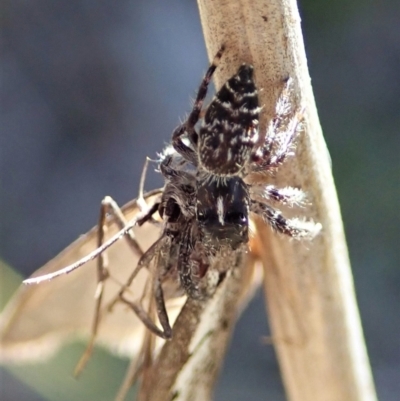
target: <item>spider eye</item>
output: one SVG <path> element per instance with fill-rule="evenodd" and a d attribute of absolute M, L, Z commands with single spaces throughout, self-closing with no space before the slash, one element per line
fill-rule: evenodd
<path fill-rule="evenodd" d="M 206 219 L 206 214 L 202 212 L 198 212 L 197 215 L 197 220 L 200 222 L 204 222 Z"/>

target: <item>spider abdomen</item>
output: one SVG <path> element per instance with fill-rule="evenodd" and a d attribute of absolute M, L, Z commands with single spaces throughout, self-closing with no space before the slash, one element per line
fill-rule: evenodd
<path fill-rule="evenodd" d="M 230 176 L 239 174 L 250 158 L 258 139 L 258 123 L 260 109 L 258 99 L 258 93 L 253 78 L 253 66 L 244 63 L 235 75 L 226 82 L 215 96 L 207 109 L 198 137 L 198 154 L 200 166 L 209 173 L 221 176 Z"/>

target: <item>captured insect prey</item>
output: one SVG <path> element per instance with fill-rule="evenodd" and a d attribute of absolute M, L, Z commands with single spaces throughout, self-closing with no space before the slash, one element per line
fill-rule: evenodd
<path fill-rule="evenodd" d="M 88 360 L 96 340 L 105 343 L 116 341 L 112 329 L 108 333 L 104 323 L 108 319 L 118 325 L 113 319 L 127 309 L 135 320 L 135 326 L 124 330 L 121 348 L 128 349 L 131 356 L 138 353 L 137 345 L 132 346 L 132 332 L 142 330 L 143 344 L 155 344 L 145 340 L 151 333 L 164 340 L 174 338 L 173 322 L 181 309 L 185 298 L 207 303 L 231 272 L 232 264 L 239 254 L 246 254 L 251 237 L 258 234 L 252 228 L 251 219 L 258 216 L 276 232 L 297 240 L 315 238 L 322 226 L 309 219 L 286 217 L 275 207 L 280 204 L 287 208 L 307 205 L 305 193 L 299 188 L 256 183 L 250 179 L 253 174 L 262 174 L 266 181 L 294 153 L 296 140 L 301 132 L 303 110 L 294 108 L 292 100 L 293 82 L 290 77 L 281 82 L 282 89 L 276 105 L 275 114 L 269 123 L 265 135 L 260 135 L 259 121 L 261 110 L 253 65 L 243 63 L 214 96 L 208 106 L 203 105 L 210 82 L 224 52 L 221 46 L 200 84 L 192 109 L 186 120 L 174 130 L 170 144 L 158 154 L 158 170 L 164 180 L 164 188 L 143 195 L 143 187 L 148 161 L 144 169 L 138 200 L 121 208 L 108 196 L 102 202 L 98 227 L 91 231 L 26 280 L 24 284 L 38 284 L 44 281 L 58 282 L 58 277 L 68 273 L 68 279 L 86 269 L 97 272 L 97 286 L 91 283 L 91 292 L 82 287 L 82 296 L 91 299 L 91 320 L 76 328 L 90 334 L 89 344 L 75 372 L 80 373 Z M 5 344 L 14 334 L 18 322 L 13 318 L 23 305 L 22 299 L 10 305 L 0 319 L 0 332 Z M 131 260 L 131 271 L 122 273 L 117 269 L 122 259 Z M 144 356 L 143 345 L 137 367 L 139 372 L 150 358 Z M 57 301 L 57 291 L 49 291 L 49 302 L 60 303 L 59 308 L 65 307 L 61 301 Z M 35 285 L 22 290 L 32 298 Z M 39 331 L 37 335 L 42 345 L 47 333 Z"/>

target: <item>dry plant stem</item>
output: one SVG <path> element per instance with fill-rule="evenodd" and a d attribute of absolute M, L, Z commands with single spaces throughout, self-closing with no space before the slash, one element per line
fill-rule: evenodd
<path fill-rule="evenodd" d="M 272 117 L 282 80 L 290 76 L 294 81 L 296 107 L 305 106 L 304 132 L 301 137 L 294 157 L 278 176 L 278 181 L 300 186 L 311 195 L 310 217 L 323 224 L 323 232 L 311 243 L 307 244 L 294 242 L 272 235 L 269 228 L 259 222 L 260 255 L 264 264 L 266 296 L 274 343 L 276 348 L 288 399 L 292 401 L 375 401 L 376 397 L 354 292 L 354 288 L 337 197 L 330 166 L 329 158 L 319 122 L 309 77 L 297 5 L 294 0 L 198 0 L 203 28 L 209 56 L 212 57 L 223 43 L 227 47 L 216 74 L 217 88 L 233 74 L 241 63 L 248 62 L 254 64 L 257 87 L 264 89 L 260 94 L 260 101 L 264 106 L 261 127 Z"/>
<path fill-rule="evenodd" d="M 235 258 L 231 271 L 219 287 L 213 297 L 206 302 L 188 299 L 173 327 L 174 333 L 172 340 L 165 343 L 163 348 L 144 378 L 138 398 L 139 401 L 173 400 L 178 401 L 206 401 L 211 399 L 213 388 L 219 372 L 236 318 L 254 292 L 255 274 L 254 259 L 249 260 L 243 253 L 239 253 Z"/>

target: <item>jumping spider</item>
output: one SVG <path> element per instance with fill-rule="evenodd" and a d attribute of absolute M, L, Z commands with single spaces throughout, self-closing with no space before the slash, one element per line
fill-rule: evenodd
<path fill-rule="evenodd" d="M 258 123 L 261 108 L 258 101 L 258 92 L 253 79 L 253 67 L 248 64 L 241 65 L 236 73 L 222 86 L 204 112 L 204 117 L 197 131 L 196 127 L 202 113 L 203 103 L 213 74 L 224 51 L 223 46 L 215 57 L 200 85 L 194 105 L 186 121 L 175 129 L 172 136 L 173 148 L 196 169 L 195 193 L 195 206 L 196 222 L 203 237 L 208 241 L 226 242 L 233 249 L 248 241 L 248 231 L 249 211 L 259 215 L 277 231 L 293 238 L 312 238 L 320 230 L 320 225 L 297 219 L 287 219 L 277 210 L 267 204 L 268 201 L 278 202 L 289 206 L 302 205 L 305 199 L 304 193 L 299 189 L 290 187 L 278 188 L 271 185 L 251 185 L 246 182 L 247 175 L 257 172 L 274 172 L 294 150 L 294 142 L 301 128 L 302 111 L 293 111 L 290 99 L 292 80 L 287 79 L 276 106 L 276 113 L 267 130 L 264 143 L 259 146 Z M 174 173 L 175 181 L 184 176 L 178 168 Z"/>

